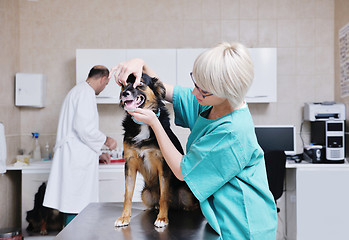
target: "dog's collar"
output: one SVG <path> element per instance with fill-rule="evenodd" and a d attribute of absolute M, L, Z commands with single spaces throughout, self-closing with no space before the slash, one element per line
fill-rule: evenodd
<path fill-rule="evenodd" d="M 133 116 L 131 117 L 133 121 L 137 124 L 141 125 L 145 125 L 148 124 L 143 122 L 136 120 Z M 160 108 L 158 108 L 158 113 L 157 111 L 156 115 L 159 119 L 160 113 Z"/>

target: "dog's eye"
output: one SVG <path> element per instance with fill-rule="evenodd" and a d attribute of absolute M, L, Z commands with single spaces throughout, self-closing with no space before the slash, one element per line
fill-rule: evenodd
<path fill-rule="evenodd" d="M 144 86 L 144 83 L 142 82 L 140 82 L 138 86 L 140 87 Z"/>

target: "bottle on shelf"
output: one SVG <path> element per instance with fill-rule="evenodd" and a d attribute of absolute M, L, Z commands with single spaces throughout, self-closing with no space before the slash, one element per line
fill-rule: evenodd
<path fill-rule="evenodd" d="M 33 132 L 32 135 L 32 137 L 34 140 L 32 155 L 33 162 L 34 161 L 40 161 L 41 159 L 41 153 L 39 141 L 39 133 L 35 132 Z"/>
<path fill-rule="evenodd" d="M 42 159 L 42 160 L 46 161 L 51 160 L 51 156 L 50 151 L 49 144 L 47 141 L 46 143 L 43 154 Z"/>

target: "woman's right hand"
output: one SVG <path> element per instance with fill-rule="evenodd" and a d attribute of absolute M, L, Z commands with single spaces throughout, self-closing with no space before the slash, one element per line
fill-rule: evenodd
<path fill-rule="evenodd" d="M 132 74 L 136 77 L 135 81 L 133 85 L 134 88 L 140 84 L 143 68 L 145 64 L 144 60 L 137 58 L 120 63 L 115 66 L 110 70 L 109 79 L 114 75 L 115 80 L 118 85 L 120 86 L 122 85 L 126 86 L 127 84 L 127 80 L 129 75 Z"/>

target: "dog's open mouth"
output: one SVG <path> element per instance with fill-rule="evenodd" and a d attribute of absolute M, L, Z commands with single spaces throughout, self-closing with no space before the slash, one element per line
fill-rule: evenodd
<path fill-rule="evenodd" d="M 122 97 L 121 100 L 125 110 L 128 111 L 133 111 L 144 103 L 145 99 L 146 98 L 142 95 L 139 95 L 135 98 L 129 96 L 127 97 Z"/>

